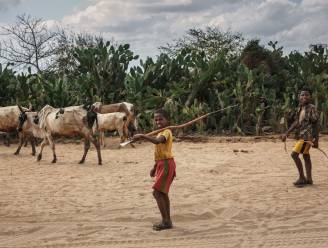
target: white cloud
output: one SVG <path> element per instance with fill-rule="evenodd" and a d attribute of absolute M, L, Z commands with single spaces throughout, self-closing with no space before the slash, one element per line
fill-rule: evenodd
<path fill-rule="evenodd" d="M 259 38 L 265 42 L 272 40 L 277 40 L 289 50 L 296 49 L 307 49 L 308 45 L 316 40 L 327 43 L 328 30 L 324 25 L 328 19 L 328 0 L 232 0 L 228 1 L 220 0 L 135 0 L 92 0 L 89 6 L 63 18 L 62 23 L 84 31 L 92 32 L 97 34 L 102 33 L 107 37 L 112 37 L 119 42 L 129 42 L 136 51 L 142 51 L 143 55 L 155 55 L 156 48 L 183 36 L 189 28 L 202 28 L 208 26 L 217 27 L 243 33 L 247 38 Z"/>
<path fill-rule="evenodd" d="M 86 30 L 97 31 L 103 30 L 104 28 L 109 26 L 114 28 L 123 25 L 127 23 L 139 22 L 148 19 L 148 17 L 139 13 L 137 5 L 127 1 L 123 3 L 124 2 L 112 0 L 110 1 L 99 1 L 83 10 L 63 18 L 63 23 L 69 25 L 77 27 L 81 27 Z"/>

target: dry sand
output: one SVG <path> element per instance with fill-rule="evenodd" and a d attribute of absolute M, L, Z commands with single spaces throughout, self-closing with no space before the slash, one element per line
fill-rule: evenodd
<path fill-rule="evenodd" d="M 177 165 L 177 177 L 170 191 L 174 229 L 158 232 L 152 230 L 152 224 L 161 218 L 151 193 L 152 180 L 148 175 L 153 163 L 153 145 L 146 143 L 136 145 L 136 149 L 131 148 L 117 149 L 118 139 L 106 140 L 114 144 L 102 151 L 104 165 L 98 167 L 95 149 L 91 150 L 84 165 L 77 164 L 82 154 L 83 144 L 57 144 L 58 164 L 50 164 L 52 158 L 49 147 L 45 148 L 43 159 L 39 164 L 30 154 L 30 148 L 23 148 L 20 156 L 13 156 L 16 146 L 0 147 L 0 247 L 54 247 L 94 247 L 98 248 L 111 247 L 240 247 L 306 247 L 319 248 L 328 247 L 328 160 L 316 150 L 312 151 L 314 185 L 303 188 L 294 188 L 291 183 L 297 178 L 296 170 L 289 154 L 284 153 L 283 144 L 276 139 L 258 140 L 253 138 L 231 139 L 239 142 L 226 142 L 226 138 L 210 138 L 204 142 L 183 141 L 174 143 L 174 152 Z M 321 148 L 328 150 L 328 137 L 321 140 Z M 287 146 L 290 153 L 294 141 L 289 139 Z"/>

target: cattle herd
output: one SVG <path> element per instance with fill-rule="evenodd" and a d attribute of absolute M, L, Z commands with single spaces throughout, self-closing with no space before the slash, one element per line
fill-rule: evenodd
<path fill-rule="evenodd" d="M 52 163 L 56 163 L 57 159 L 53 136 L 58 135 L 68 137 L 72 137 L 78 135 L 84 137 L 84 153 L 79 163 L 84 163 L 86 157 L 91 143 L 96 147 L 98 159 L 98 165 L 102 164 L 100 145 L 105 146 L 104 139 L 104 131 L 118 131 L 122 143 L 126 139 L 132 137 L 133 133 L 137 131 L 137 120 L 133 104 L 126 102 L 105 105 L 99 102 L 87 106 L 82 105 L 62 108 L 55 108 L 49 105 L 44 106 L 41 110 L 37 112 L 33 110 L 31 106 L 28 109 L 21 106 L 16 106 L 0 107 L 0 132 L 7 133 L 18 131 L 19 143 L 17 150 L 14 154 L 18 155 L 25 141 L 30 140 L 32 148 L 32 155 L 36 154 L 35 146 L 37 138 L 42 140 L 39 153 L 37 157 L 37 161 L 41 160 L 44 147 L 48 144 L 51 148 L 53 153 L 53 158 Z"/>

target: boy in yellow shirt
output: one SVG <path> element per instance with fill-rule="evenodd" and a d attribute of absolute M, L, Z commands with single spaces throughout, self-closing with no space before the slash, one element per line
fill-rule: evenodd
<path fill-rule="evenodd" d="M 156 177 L 155 182 L 153 186 L 153 195 L 156 200 L 159 209 L 163 220 L 159 223 L 153 225 L 153 229 L 157 231 L 168 229 L 173 227 L 170 215 L 170 201 L 168 195 L 171 184 L 176 174 L 176 167 L 175 163 L 171 149 L 172 149 L 173 138 L 172 133 L 170 129 L 166 129 L 159 133 L 156 138 L 142 134 L 134 135 L 133 140 L 137 140 L 142 139 L 146 140 L 155 144 L 155 166 L 151 169 L 150 174 L 151 177 Z M 160 109 L 154 112 L 154 121 L 158 129 L 164 128 L 169 125 L 169 117 L 166 111 L 162 109 Z"/>

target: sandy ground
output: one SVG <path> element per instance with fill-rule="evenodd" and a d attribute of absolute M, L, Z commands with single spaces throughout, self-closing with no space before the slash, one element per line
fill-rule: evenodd
<path fill-rule="evenodd" d="M 174 152 L 177 165 L 177 177 L 170 191 L 174 228 L 166 231 L 156 232 L 152 230 L 152 223 L 157 222 L 160 216 L 151 193 L 152 180 L 149 176 L 149 171 L 153 164 L 153 145 L 147 143 L 137 144 L 137 148 L 114 149 L 118 143 L 117 139 L 106 140 L 113 144 L 102 151 L 104 165 L 98 167 L 95 149 L 91 150 L 84 165 L 77 164 L 82 154 L 83 144 L 57 144 L 58 164 L 50 164 L 52 158 L 50 149 L 46 147 L 42 162 L 37 163 L 30 153 L 30 148 L 23 148 L 19 156 L 13 156 L 16 146 L 0 147 L 0 247 L 50 247 L 100 247 L 225 247 L 306 247 L 319 248 L 328 247 L 328 160 L 317 150 L 312 151 L 314 185 L 303 188 L 294 188 L 291 183 L 297 178 L 296 170 L 289 155 L 284 152 L 283 143 L 273 139 L 264 140 L 251 138 L 210 138 L 201 142 L 182 141 L 174 143 Z M 321 139 L 321 148 L 328 150 L 328 138 Z M 289 139 L 287 146 L 290 153 L 294 141 Z"/>

